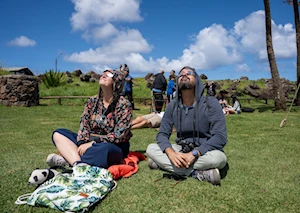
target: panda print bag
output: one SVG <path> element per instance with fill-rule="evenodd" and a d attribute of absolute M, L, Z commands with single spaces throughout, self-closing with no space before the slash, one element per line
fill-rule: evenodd
<path fill-rule="evenodd" d="M 113 178 L 110 172 L 106 169 L 88 165 L 78 165 L 73 167 L 73 173 L 69 174 L 68 173 L 60 174 L 49 180 L 44 183 L 40 186 L 28 197 L 27 201 L 21 202 L 16 202 L 16 204 L 22 204 L 26 203 L 32 206 L 41 206 L 48 207 L 62 211 L 66 212 L 86 212 L 92 205 L 96 203 L 102 199 L 112 190 L 116 187 L 116 183 Z"/>

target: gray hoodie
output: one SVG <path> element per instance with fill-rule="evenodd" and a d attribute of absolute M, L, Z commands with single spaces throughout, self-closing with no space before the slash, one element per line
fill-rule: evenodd
<path fill-rule="evenodd" d="M 165 110 L 165 113 L 162 119 L 161 126 L 156 138 L 159 146 L 163 152 L 172 145 L 169 140 L 174 124 L 177 132 L 176 142 L 183 140 L 194 143 L 202 155 L 209 151 L 215 150 L 219 150 L 223 151 L 223 147 L 226 145 L 227 139 L 226 121 L 221 106 L 216 98 L 212 96 L 203 96 L 204 85 L 195 71 L 196 84 L 195 89 L 196 101 L 193 106 L 188 108 L 183 106 L 181 98 L 181 91 L 176 90 L 176 98 L 172 100 Z"/>

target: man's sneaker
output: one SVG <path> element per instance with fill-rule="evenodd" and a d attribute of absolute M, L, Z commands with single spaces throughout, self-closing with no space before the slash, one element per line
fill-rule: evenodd
<path fill-rule="evenodd" d="M 46 160 L 47 164 L 51 167 L 60 166 L 68 166 L 69 164 L 62 156 L 55 154 L 49 154 Z"/>
<path fill-rule="evenodd" d="M 219 171 L 216 167 L 215 169 L 211 169 L 203 171 L 197 170 L 195 171 L 194 176 L 196 178 L 200 180 L 201 181 L 207 181 L 214 185 L 220 185 L 220 181 L 221 179 Z"/>
<path fill-rule="evenodd" d="M 150 158 L 148 158 L 148 167 L 151 169 L 159 169 L 158 165 Z"/>

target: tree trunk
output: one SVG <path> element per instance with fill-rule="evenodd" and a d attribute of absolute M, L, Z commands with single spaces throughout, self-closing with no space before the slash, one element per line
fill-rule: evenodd
<path fill-rule="evenodd" d="M 296 34 L 296 38 L 297 54 L 297 87 L 300 82 L 300 28 L 299 17 L 298 0 L 293 0 L 294 17 L 295 21 Z M 296 100 L 295 99 L 296 106 L 300 106 L 300 92 L 298 92 Z"/>
<path fill-rule="evenodd" d="M 272 38 L 272 31 L 271 18 L 270 5 L 269 0 L 264 0 L 265 14 L 266 35 L 266 42 L 268 58 L 272 77 L 273 85 L 273 91 L 275 106 L 275 110 L 282 110 L 280 109 L 286 110 L 286 102 L 282 87 L 281 88 L 280 78 L 277 66 L 273 47 Z"/>

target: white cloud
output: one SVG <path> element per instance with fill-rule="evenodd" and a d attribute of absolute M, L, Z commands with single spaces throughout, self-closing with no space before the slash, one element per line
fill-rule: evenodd
<path fill-rule="evenodd" d="M 237 49 L 238 48 L 238 44 L 233 36 L 224 28 L 220 25 L 214 24 L 209 27 L 202 30 L 198 34 L 194 43 L 190 45 L 189 49 L 185 49 L 180 59 L 181 63 L 185 64 L 189 64 L 200 69 L 213 69 L 221 65 L 226 65 L 236 63 L 241 60 L 241 56 Z"/>
<path fill-rule="evenodd" d="M 93 26 L 98 25 L 103 25 L 107 23 L 118 22 L 132 22 L 141 21 L 142 17 L 138 14 L 140 13 L 139 8 L 140 0 L 116 0 L 118 1 L 112 0 L 72 0 L 75 6 L 75 11 L 70 19 L 73 30 L 84 30 Z"/>
<path fill-rule="evenodd" d="M 102 64 L 115 66 L 116 63 L 120 63 L 120 61 L 124 61 L 132 67 L 135 70 L 144 72 L 155 71 L 160 67 L 166 70 L 176 69 L 177 70 L 181 69 L 183 66 L 188 65 L 200 70 L 205 69 L 213 69 L 219 66 L 237 63 L 241 61 L 242 58 L 237 49 L 238 45 L 230 33 L 220 25 L 215 24 L 200 31 L 192 44 L 190 44 L 189 48 L 183 50 L 182 55 L 177 59 L 170 60 L 166 57 L 162 57 L 155 60 L 152 58 L 146 59 L 140 54 L 151 51 L 152 48 L 142 36 L 138 30 L 121 31 L 116 38 L 112 39 L 110 43 L 101 47 L 73 54 L 69 56 L 68 60 L 74 62 L 96 64 Z"/>
<path fill-rule="evenodd" d="M 248 51 L 255 54 L 259 59 L 267 59 L 266 45 L 265 36 L 265 15 L 264 11 L 260 10 L 252 13 L 244 19 L 242 19 L 236 22 L 233 30 L 237 37 L 240 38 L 240 42 L 244 49 L 244 51 Z M 274 21 L 272 21 L 272 29 L 273 45 L 276 59 L 284 58 L 288 58 L 292 57 L 296 55 L 295 32 L 291 24 L 281 25 L 276 25 Z"/>
<path fill-rule="evenodd" d="M 72 54 L 66 58 L 70 61 L 82 63 L 99 64 L 113 65 L 124 61 L 125 57 L 132 53 L 145 53 L 150 52 L 152 48 L 142 36 L 140 32 L 137 30 L 132 29 L 127 31 L 120 31 L 117 37 L 114 38 L 107 44 L 97 48 L 95 50 L 91 49 L 77 53 Z"/>
<path fill-rule="evenodd" d="M 220 25 L 215 24 L 200 31 L 188 48 L 182 51 L 182 55 L 177 58 L 171 60 L 164 56 L 154 60 L 153 58 L 145 59 L 141 54 L 150 52 L 153 48 L 137 29 L 129 29 L 123 30 L 117 29 L 116 25 L 113 25 L 114 22 L 134 22 L 143 20 L 139 13 L 140 0 L 121 0 L 117 1 L 109 0 L 72 0 L 75 6 L 75 11 L 70 19 L 73 30 L 80 30 L 84 32 L 82 36 L 85 40 L 100 44 L 98 48 L 88 50 L 71 54 L 66 60 L 74 62 L 86 64 L 90 64 L 95 67 L 115 66 L 121 62 L 129 64 L 134 70 L 147 72 L 157 70 L 159 66 L 166 70 L 179 69 L 185 65 L 189 65 L 199 69 L 213 69 L 219 66 L 240 62 L 242 58 L 238 51 L 238 45 L 232 35 Z"/>
<path fill-rule="evenodd" d="M 208 70 L 217 69 L 223 66 L 234 65 L 237 71 L 249 72 L 251 69 L 244 61 L 244 57 L 250 53 L 263 60 L 267 59 L 265 40 L 265 28 L 264 11 L 257 11 L 252 13 L 248 16 L 236 22 L 233 29 L 225 29 L 221 24 L 214 24 L 199 31 L 187 48 L 178 53 L 178 58 L 170 59 L 166 56 L 144 58 L 143 54 L 151 52 L 153 48 L 142 35 L 138 29 L 131 29 L 121 28 L 116 24 L 131 22 L 141 21 L 139 8 L 140 0 L 121 0 L 117 1 L 109 0 L 72 0 L 75 5 L 75 12 L 70 19 L 73 30 L 79 30 L 83 32 L 82 37 L 87 41 L 92 41 L 100 46 L 99 47 L 71 54 L 65 58 L 69 61 L 85 64 L 99 71 L 109 68 L 117 68 L 120 63 L 127 63 L 132 71 L 139 72 L 154 72 L 161 68 L 167 71 L 173 70 L 178 70 L 187 65 L 194 67 L 197 70 Z M 273 32 L 273 41 L 276 57 L 277 59 L 294 57 L 296 53 L 295 42 L 295 31 L 291 24 L 277 25 L 273 22 L 272 28 Z"/>
<path fill-rule="evenodd" d="M 37 44 L 35 40 L 30 39 L 25 36 L 20 36 L 8 42 L 9 45 L 23 47 L 35 46 Z"/>
<path fill-rule="evenodd" d="M 227 65 L 236 63 L 240 62 L 242 58 L 237 49 L 238 45 L 233 37 L 229 33 L 229 32 L 220 25 L 215 24 L 211 26 L 200 31 L 192 44 L 190 44 L 189 48 L 183 50 L 182 55 L 177 59 L 170 60 L 166 57 L 162 57 L 155 60 L 151 58 L 147 61 L 142 55 L 138 54 L 132 54 L 125 58 L 126 62 L 132 66 L 137 70 L 147 72 L 152 71 L 156 71 L 160 67 L 168 71 L 173 69 L 178 70 L 187 65 L 194 67 L 198 70 L 213 69 L 223 65 Z"/>
<path fill-rule="evenodd" d="M 88 41 L 93 40 L 94 43 L 96 43 L 101 40 L 110 38 L 118 34 L 118 29 L 117 29 L 110 23 L 108 23 L 102 26 L 90 29 L 88 29 L 83 33 L 82 37 L 86 40 Z"/>
<path fill-rule="evenodd" d="M 249 66 L 248 65 L 244 63 L 245 64 L 237 64 L 236 67 L 236 71 L 241 72 L 249 72 L 250 70 Z"/>

